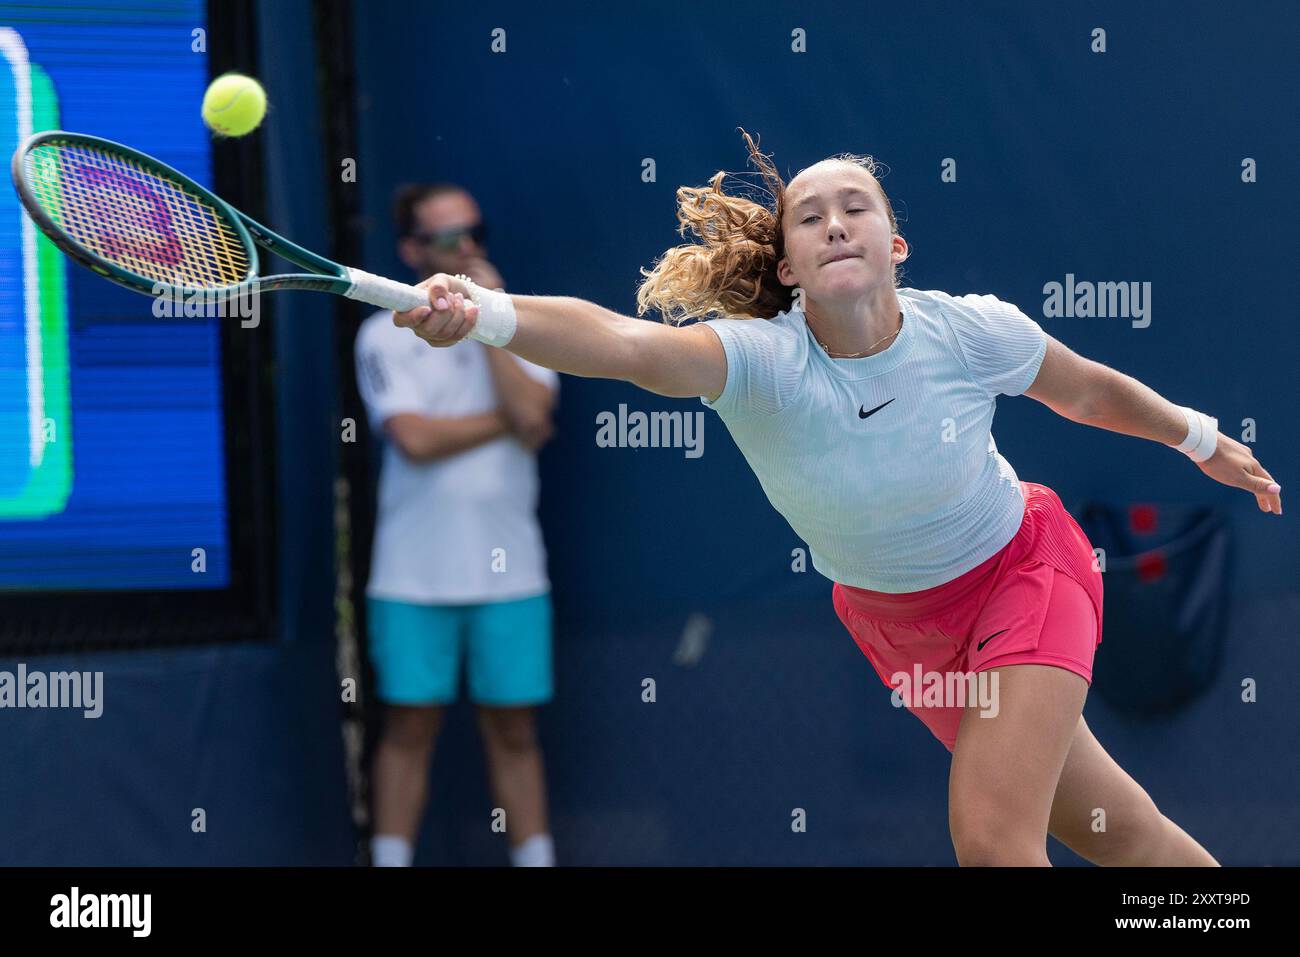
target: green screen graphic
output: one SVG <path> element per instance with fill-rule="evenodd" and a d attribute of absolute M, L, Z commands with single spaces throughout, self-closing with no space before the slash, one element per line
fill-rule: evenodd
<path fill-rule="evenodd" d="M 21 306 L 6 318 L 5 377 L 10 389 L 25 390 L 26 400 L 15 405 L 26 410 L 25 418 L 6 417 L 4 442 L 10 453 L 4 457 L 9 480 L 0 484 L 0 518 L 36 518 L 63 511 L 72 486 L 72 433 L 69 409 L 66 262 L 55 246 L 31 224 L 20 218 L 17 223 L 21 252 L 22 296 L 8 301 Z M 12 29 L 0 28 L 0 50 L 11 78 L 17 124 L 9 133 L 15 143 L 31 132 L 59 128 L 58 96 L 48 75 L 40 66 L 28 63 L 20 35 Z"/>

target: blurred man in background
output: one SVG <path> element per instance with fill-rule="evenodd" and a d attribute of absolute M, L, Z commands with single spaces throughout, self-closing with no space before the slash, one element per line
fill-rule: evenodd
<path fill-rule="evenodd" d="M 535 513 L 538 488 L 535 452 L 550 438 L 559 377 L 508 353 L 468 340 L 451 349 L 434 349 L 392 321 L 392 313 L 382 310 L 363 322 L 356 341 L 357 379 L 373 429 L 384 437 L 371 574 L 367 586 L 369 645 L 386 718 L 373 769 L 374 821 L 372 860 L 377 866 L 409 866 L 426 801 L 429 767 L 446 705 L 456 698 L 462 658 L 466 661 L 470 696 L 476 705 L 494 799 L 503 810 L 513 864 L 549 867 L 555 860 L 546 817 L 543 764 L 535 729 L 535 707 L 551 698 L 551 613 L 545 551 Z M 400 257 L 422 280 L 436 272 L 463 273 L 485 288 L 504 288 L 502 278 L 486 257 L 485 228 L 476 201 L 458 185 L 438 184 L 402 188 L 394 203 Z"/>

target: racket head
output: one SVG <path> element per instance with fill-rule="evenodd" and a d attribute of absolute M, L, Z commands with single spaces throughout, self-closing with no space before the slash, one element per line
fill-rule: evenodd
<path fill-rule="evenodd" d="M 200 289 L 228 295 L 256 278 L 259 264 L 255 245 L 239 214 L 219 197 L 167 165 L 127 146 L 94 136 L 63 131 L 45 131 L 29 137 L 14 153 L 10 169 L 19 198 L 32 220 L 66 255 L 102 276 L 145 295 L 173 295 Z"/>

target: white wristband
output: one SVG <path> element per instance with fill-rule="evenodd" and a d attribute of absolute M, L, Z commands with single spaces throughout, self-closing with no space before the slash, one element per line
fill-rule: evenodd
<path fill-rule="evenodd" d="M 1204 414 L 1188 407 L 1179 407 L 1187 421 L 1188 433 L 1184 440 L 1174 448 L 1187 454 L 1193 461 L 1201 462 L 1208 459 L 1214 454 L 1217 444 L 1218 426 L 1217 419 Z"/>
<path fill-rule="evenodd" d="M 511 296 L 503 291 L 487 289 L 476 284 L 464 274 L 455 277 L 463 282 L 468 290 L 470 299 L 477 305 L 479 312 L 474 328 L 467 337 L 498 347 L 503 347 L 509 343 L 515 334 L 517 323 L 516 311 Z"/>

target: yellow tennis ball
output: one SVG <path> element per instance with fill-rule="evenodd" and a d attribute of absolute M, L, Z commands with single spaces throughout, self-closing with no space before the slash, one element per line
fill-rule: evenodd
<path fill-rule="evenodd" d="M 255 129 L 261 122 L 265 114 L 267 103 L 265 91 L 255 79 L 238 73 L 227 73 L 215 79 L 207 88 L 202 105 L 202 117 L 207 126 L 217 134 L 225 136 L 243 136 Z"/>

